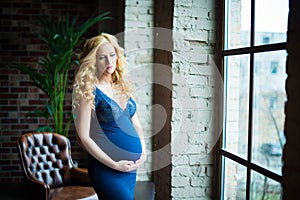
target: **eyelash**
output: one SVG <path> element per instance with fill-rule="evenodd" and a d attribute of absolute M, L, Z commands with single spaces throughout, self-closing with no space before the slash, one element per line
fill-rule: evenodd
<path fill-rule="evenodd" d="M 101 60 L 105 58 L 105 56 L 100 56 L 99 59 Z M 115 57 L 117 55 L 115 54 L 111 54 L 110 57 Z"/>

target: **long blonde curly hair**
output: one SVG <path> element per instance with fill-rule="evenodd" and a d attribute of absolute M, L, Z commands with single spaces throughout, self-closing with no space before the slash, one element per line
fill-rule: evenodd
<path fill-rule="evenodd" d="M 129 86 L 129 82 L 124 77 L 127 66 L 127 63 L 124 56 L 124 49 L 118 45 L 118 41 L 116 37 L 107 33 L 103 33 L 99 35 L 87 40 L 83 47 L 83 51 L 79 58 L 79 68 L 76 73 L 73 85 L 72 105 L 74 109 L 78 106 L 81 98 L 85 98 L 88 103 L 90 104 L 93 109 L 95 108 L 94 101 L 95 97 L 94 92 L 98 78 L 96 75 L 96 65 L 95 67 L 96 59 L 96 53 L 98 49 L 102 44 L 109 43 L 114 47 L 116 52 L 117 58 L 116 65 L 116 69 L 112 75 L 113 83 L 120 88 L 121 92 L 131 97 L 131 90 Z"/>

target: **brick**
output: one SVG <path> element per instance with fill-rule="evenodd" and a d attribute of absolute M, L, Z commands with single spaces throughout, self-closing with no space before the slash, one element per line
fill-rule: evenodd
<path fill-rule="evenodd" d="M 183 166 L 181 165 L 185 166 L 188 165 L 188 156 L 186 155 L 172 155 L 172 165 L 175 166 Z"/>
<path fill-rule="evenodd" d="M 190 186 L 188 185 L 190 185 L 190 179 L 189 177 L 177 176 L 175 177 L 173 177 L 171 181 L 172 187 Z"/>
<path fill-rule="evenodd" d="M 175 6 L 174 11 L 174 15 L 177 16 L 184 17 L 188 17 L 192 15 L 192 13 L 191 9 L 181 6 Z"/>
<path fill-rule="evenodd" d="M 204 165 L 212 164 L 214 163 L 214 159 L 212 155 L 206 154 L 202 154 L 202 155 L 198 153 L 199 154 L 189 155 L 189 164 L 192 165 L 201 165 L 199 164 Z"/>
<path fill-rule="evenodd" d="M 207 187 L 212 186 L 213 180 L 212 178 L 208 177 L 191 177 L 191 186 L 196 187 Z"/>
<path fill-rule="evenodd" d="M 187 165 L 183 165 L 185 166 L 179 166 L 173 167 L 172 173 L 172 177 L 179 176 L 187 177 L 191 177 L 192 175 L 192 173 Z"/>
<path fill-rule="evenodd" d="M 8 170 L 6 171 L 11 170 L 9 171 L 15 170 L 19 170 L 19 167 L 18 166 L 14 166 L 11 165 L 7 166 L 2 166 L 2 170 L 6 170 L 4 171 Z"/>
<path fill-rule="evenodd" d="M 125 1 L 125 5 L 128 9 L 129 6 L 136 6 L 140 3 L 139 2 L 138 0 L 127 0 Z"/>
<path fill-rule="evenodd" d="M 204 155 L 210 152 L 210 148 L 209 147 L 206 143 L 207 142 L 203 142 L 199 144 L 190 144 L 190 142 L 184 153 L 189 155 L 193 155 L 198 154 L 204 157 L 206 156 Z"/>
<path fill-rule="evenodd" d="M 205 30 L 201 30 L 203 29 L 195 31 L 189 31 L 191 30 L 186 31 L 185 37 L 185 41 L 186 40 L 193 42 L 203 42 L 199 44 L 206 45 L 207 45 L 209 40 L 209 31 Z M 202 48 L 200 52 L 206 52 L 209 50 L 203 48 L 203 51 Z"/>
<path fill-rule="evenodd" d="M 205 196 L 205 188 L 199 187 L 175 187 L 177 188 L 172 188 L 171 196 L 172 195 L 174 197 L 184 198 L 195 197 L 201 197 Z"/>
<path fill-rule="evenodd" d="M 11 56 L 28 56 L 28 52 L 26 51 L 12 51 L 10 52 Z"/>
<path fill-rule="evenodd" d="M 214 2 L 209 0 L 196 0 L 198 1 L 193 1 L 193 5 L 194 7 L 203 8 L 211 9 L 214 8 Z"/>
<path fill-rule="evenodd" d="M 19 46 L 20 45 L 12 44 L 3 44 L 2 46 L 2 50 L 18 50 Z"/>
<path fill-rule="evenodd" d="M 3 106 L 1 109 L 1 111 L 16 111 L 19 109 L 15 106 Z"/>
<path fill-rule="evenodd" d="M 125 24 L 126 27 L 131 28 L 142 27 L 146 28 L 148 26 L 144 23 L 142 26 L 139 21 L 126 21 Z"/>
<path fill-rule="evenodd" d="M 11 93 L 27 93 L 28 92 L 28 88 L 10 88 Z"/>
<path fill-rule="evenodd" d="M 189 91 L 189 95 L 192 97 L 203 97 L 205 98 L 212 97 L 213 94 L 212 89 L 213 88 L 205 87 L 199 87 L 195 88 L 190 88 Z"/>
<path fill-rule="evenodd" d="M 37 51 L 30 51 L 29 54 L 30 57 L 42 57 L 47 55 L 47 52 Z"/>
<path fill-rule="evenodd" d="M 198 19 L 199 18 L 207 19 L 209 16 L 209 9 L 207 8 L 193 6 L 191 10 L 191 12 L 193 17 Z"/>
<path fill-rule="evenodd" d="M 0 105 L 7 105 L 8 104 L 8 100 L 6 100 L 0 99 Z"/>
<path fill-rule="evenodd" d="M 0 93 L 7 93 L 8 92 L 8 88 L 1 87 L 0 89 Z"/>
<path fill-rule="evenodd" d="M 37 8 L 41 8 L 43 4 L 42 5 L 38 3 L 31 3 L 31 7 L 37 9 Z M 47 6 L 47 8 L 48 8 L 48 7 Z"/>
<path fill-rule="evenodd" d="M 28 101 L 30 105 L 44 105 L 44 103 L 42 101 L 38 100 L 30 100 Z"/>
<path fill-rule="evenodd" d="M 191 7 L 192 5 L 192 0 L 176 0 L 176 5 L 178 5 L 184 7 Z"/>
<path fill-rule="evenodd" d="M 183 86 L 181 85 L 179 86 L 175 86 L 172 88 L 173 96 L 173 97 L 177 99 L 177 97 L 180 102 L 181 98 L 183 98 L 189 96 L 189 89 L 187 86 L 186 88 L 184 84 Z"/>
<path fill-rule="evenodd" d="M 178 132 L 177 134 L 173 134 L 172 138 L 172 142 L 171 149 L 172 153 L 176 155 L 182 154 L 188 147 L 189 145 L 188 141 L 188 137 L 187 134 L 186 134 L 182 132 Z"/>
<path fill-rule="evenodd" d="M 11 128 L 13 130 L 19 129 L 17 130 L 24 129 L 22 130 L 28 129 L 28 125 L 12 125 Z M 15 147 L 15 144 L 14 145 Z"/>
<path fill-rule="evenodd" d="M 24 20 L 28 21 L 30 18 L 31 17 L 20 14 L 16 14 L 10 13 L 14 15 L 11 15 L 12 20 Z"/>
<path fill-rule="evenodd" d="M 11 27 L 11 31 L 16 32 L 26 32 L 30 31 L 30 28 L 28 27 Z"/>
<path fill-rule="evenodd" d="M 198 177 L 202 176 L 206 176 L 205 171 L 205 166 L 201 165 L 193 165 L 195 166 L 190 166 L 190 170 L 193 176 Z"/>
<path fill-rule="evenodd" d="M 139 16 L 139 15 L 128 12 L 126 15 L 126 19 L 129 20 L 137 20 Z"/>
<path fill-rule="evenodd" d="M 31 119 L 21 119 L 21 123 L 33 124 L 37 124 L 38 122 L 38 120 L 36 119 L 29 118 Z"/>
<path fill-rule="evenodd" d="M 18 123 L 18 119 L 14 119 L 10 118 L 11 119 L 1 119 L 1 123 L 11 124 L 14 123 Z"/>
<path fill-rule="evenodd" d="M 183 103 L 176 108 L 180 108 L 184 110 L 194 111 L 199 110 L 207 109 L 208 106 L 207 101 L 206 99 L 201 98 L 197 99 L 192 98 L 188 99 L 183 99 Z"/>
<path fill-rule="evenodd" d="M 174 22 L 176 23 L 176 28 L 180 30 L 187 30 L 192 28 L 191 26 L 190 19 L 188 19 L 182 18 L 184 19 L 178 18 L 174 18 Z"/>
<path fill-rule="evenodd" d="M 153 16 L 148 14 L 141 14 L 137 15 L 138 20 L 140 20 L 140 22 L 148 22 L 152 20 L 153 18 Z"/>

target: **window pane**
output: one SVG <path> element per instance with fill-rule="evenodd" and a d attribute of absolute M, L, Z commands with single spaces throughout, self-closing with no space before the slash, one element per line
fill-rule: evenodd
<path fill-rule="evenodd" d="M 282 199 L 281 196 L 281 184 L 271 179 L 264 176 L 253 171 L 252 171 L 251 175 L 252 179 L 251 178 L 250 199 L 253 200 L 264 200 L 262 199 L 271 200 L 278 200 Z"/>
<path fill-rule="evenodd" d="M 274 43 L 286 42 L 287 25 L 288 17 L 288 0 L 256 0 L 255 3 L 255 45 L 271 44 Z"/>
<path fill-rule="evenodd" d="M 286 50 L 258 53 L 254 55 L 255 64 L 254 77 L 254 88 L 253 121 L 253 146 L 252 153 L 254 162 L 276 173 L 281 175 L 281 158 L 283 146 L 285 142 L 284 133 L 284 122 L 285 118 L 284 111 L 284 107 L 286 99 L 285 86 L 286 77 L 287 77 L 285 70 L 286 54 Z"/>
<path fill-rule="evenodd" d="M 225 50 L 242 47 L 249 47 L 250 45 L 250 24 L 251 18 L 250 20 L 251 10 L 251 2 L 248 0 L 228 0 L 226 1 L 225 12 L 225 21 L 226 19 L 225 28 Z"/>
<path fill-rule="evenodd" d="M 225 57 L 225 68 L 226 78 L 225 82 L 226 86 L 226 112 L 224 147 L 227 151 L 237 154 L 246 159 L 247 151 L 247 145 L 248 121 L 249 93 L 249 55 L 239 55 L 237 56 L 233 56 Z"/>
<path fill-rule="evenodd" d="M 229 159 L 225 158 L 224 159 L 224 169 L 223 176 L 224 174 L 223 189 L 223 199 L 233 199 L 231 200 L 240 199 L 246 199 L 246 168 L 243 166 Z"/>

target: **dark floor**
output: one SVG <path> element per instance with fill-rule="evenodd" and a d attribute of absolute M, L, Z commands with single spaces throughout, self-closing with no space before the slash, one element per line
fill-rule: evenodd
<path fill-rule="evenodd" d="M 26 187 L 21 183 L 0 183 L 0 200 L 22 200 L 26 199 L 25 192 L 24 188 Z"/>
<path fill-rule="evenodd" d="M 25 187 L 26 186 L 21 183 L 0 183 L 0 200 L 25 200 L 26 198 Z M 145 182 L 141 181 L 141 182 L 138 181 L 135 189 L 135 200 L 154 200 L 154 184 L 151 182 Z"/>

